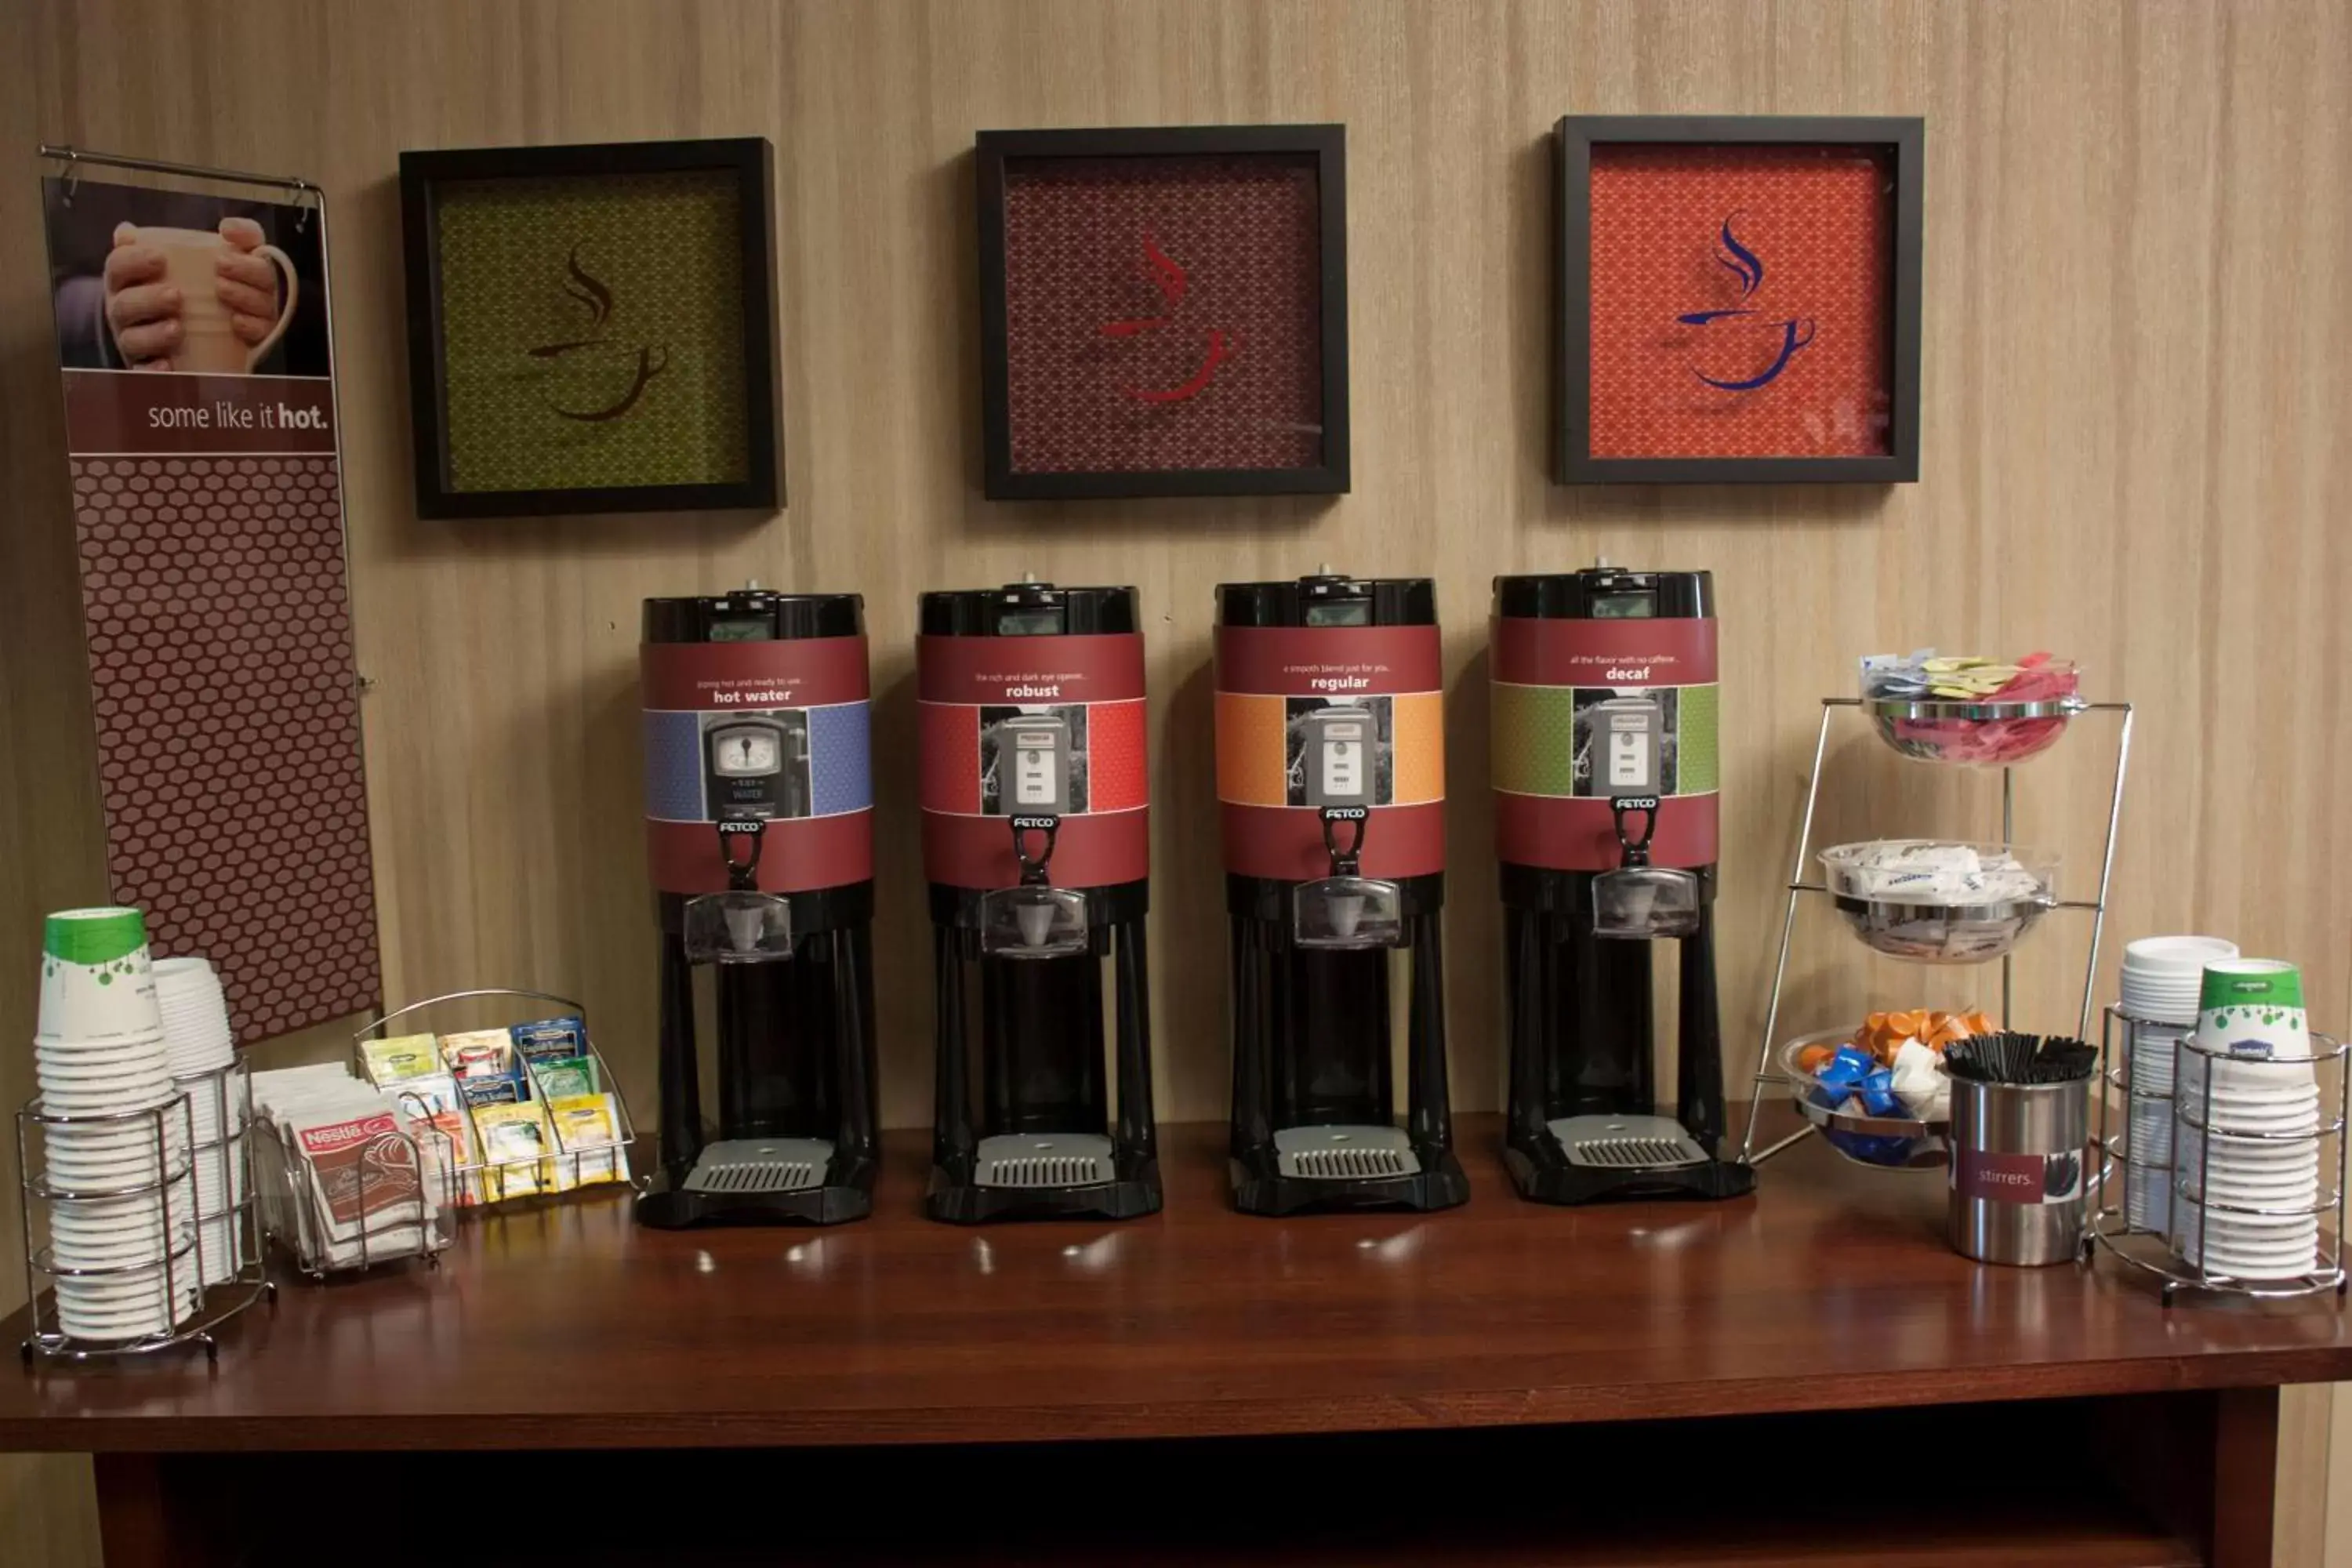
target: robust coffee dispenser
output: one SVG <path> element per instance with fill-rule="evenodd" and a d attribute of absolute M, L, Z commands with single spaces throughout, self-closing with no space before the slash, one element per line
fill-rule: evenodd
<path fill-rule="evenodd" d="M 857 595 L 780 595 L 753 587 L 717 597 L 646 599 L 641 651 L 647 839 L 660 923 L 659 1074 L 661 1168 L 636 1203 L 640 1221 L 666 1228 L 719 1223 L 838 1223 L 869 1213 L 877 1151 L 871 923 L 873 873 L 866 647 Z M 701 1115 L 693 969 L 714 967 L 718 1129 L 711 1138 Z"/>
<path fill-rule="evenodd" d="M 1465 1201 L 1467 1183 L 1452 1150 L 1439 919 L 1444 889 L 1442 665 L 1433 584 L 1429 579 L 1355 580 L 1326 572 L 1297 581 L 1221 584 L 1216 647 L 1216 762 L 1231 934 L 1234 1090 L 1230 1163 L 1236 1206 L 1261 1215 L 1337 1207 L 1444 1208 Z M 1404 972 L 1409 1109 L 1402 1129 L 1393 1121 L 1391 982 L 1397 968 Z"/>
<path fill-rule="evenodd" d="M 1502 899 L 1511 1063 L 1506 1164 L 1525 1196 L 1562 1205 L 1626 1197 L 1727 1197 L 1753 1190 L 1754 1171 L 1714 1157 L 1726 1126 L 1713 933 L 1718 854 L 1717 666 L 1711 574 L 1623 572 L 1602 565 L 1580 573 L 1496 578 L 1491 649 L 1493 774 Z M 1653 952 L 1663 940 L 1679 947 L 1676 1114 L 1660 1115 L 1654 1080 Z"/>
<path fill-rule="evenodd" d="M 935 931 L 937 1042 L 934 1165 L 925 1205 L 931 1217 L 958 1222 L 1045 1216 L 1134 1217 L 1161 1206 L 1151 1101 L 1145 919 L 1148 899 L 1149 808 L 1143 648 L 1133 587 L 1063 588 L 1031 581 L 995 589 L 923 595 L 918 661 L 923 848 Z M 1105 1055 L 1104 961 L 1112 962 L 1117 1026 L 1115 1123 Z M 976 1110 L 971 1037 L 978 1033 Z"/>

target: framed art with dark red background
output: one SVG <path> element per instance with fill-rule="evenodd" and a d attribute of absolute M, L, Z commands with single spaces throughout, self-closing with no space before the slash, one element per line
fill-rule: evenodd
<path fill-rule="evenodd" d="M 1923 121 L 1917 118 L 1567 117 L 1558 125 L 1560 404 L 1558 468 L 1561 482 L 1909 482 L 1917 479 Z"/>
<path fill-rule="evenodd" d="M 981 132 L 976 145 L 982 313 L 984 491 L 991 500 L 1345 492 L 1349 479 L 1347 384 L 1344 127 L 1307 125 Z"/>

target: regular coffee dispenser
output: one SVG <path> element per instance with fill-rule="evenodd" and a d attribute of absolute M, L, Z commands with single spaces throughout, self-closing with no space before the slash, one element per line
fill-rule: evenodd
<path fill-rule="evenodd" d="M 1444 865 L 1442 663 L 1433 583 L 1428 579 L 1356 580 L 1325 572 L 1295 581 L 1221 584 L 1216 647 L 1216 765 L 1230 923 L 1234 1079 L 1230 1168 L 1237 1207 L 1262 1215 L 1334 1207 L 1444 1208 L 1465 1201 L 1467 1184 L 1451 1145 L 1440 928 Z M 1402 978 L 1409 1107 L 1402 1128 L 1394 1117 L 1392 994 Z"/>
<path fill-rule="evenodd" d="M 1145 921 L 1148 900 L 1149 815 L 1144 662 L 1136 591 L 1130 587 L 1059 587 L 1033 580 L 1001 588 L 923 595 L 918 660 L 923 851 L 935 936 L 937 1039 L 934 1163 L 925 1206 L 933 1218 L 959 1222 L 1038 1216 L 1129 1217 L 1158 1211 L 1161 1199 L 1152 1112 Z M 1105 1061 L 1105 967 L 1110 967 L 1116 1021 L 1115 1059 Z"/>
<path fill-rule="evenodd" d="M 641 649 L 646 832 L 660 926 L 659 1077 L 661 1168 L 636 1203 L 639 1220 L 663 1228 L 717 1223 L 840 1223 L 869 1213 L 877 1148 L 872 954 L 873 862 L 866 649 L 859 595 L 775 594 L 752 587 L 719 596 L 646 599 Z M 717 1122 L 715 1137 L 701 1115 L 694 969 L 714 969 Z"/>
<path fill-rule="evenodd" d="M 1580 573 L 1496 578 L 1491 647 L 1492 762 L 1510 1033 L 1510 1090 L 1505 1163 L 1525 1196 L 1562 1205 L 1628 1197 L 1728 1197 L 1753 1190 L 1753 1170 L 1715 1158 L 1726 1124 L 1714 937 L 1718 853 L 1717 652 L 1711 574 L 1625 572 L 1602 565 Z M 1654 1071 L 1653 955 L 1664 942 L 1678 949 L 1675 1114 L 1660 1114 Z"/>

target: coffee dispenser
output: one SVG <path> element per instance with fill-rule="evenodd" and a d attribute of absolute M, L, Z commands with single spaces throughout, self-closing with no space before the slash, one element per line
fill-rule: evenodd
<path fill-rule="evenodd" d="M 1491 646 L 1492 763 L 1510 1028 L 1510 1090 L 1505 1162 L 1523 1195 L 1560 1205 L 1629 1197 L 1727 1197 L 1753 1190 L 1753 1170 L 1714 1157 L 1726 1126 L 1714 940 L 1718 852 L 1718 694 L 1714 590 L 1708 572 L 1632 573 L 1604 566 L 1570 574 L 1496 578 Z M 1654 1078 L 1653 954 L 1664 941 L 1678 948 L 1676 1114 L 1660 1114 Z"/>
<path fill-rule="evenodd" d="M 1143 646 L 1133 587 L 1060 587 L 1032 580 L 997 589 L 924 594 L 918 658 L 923 851 L 935 931 L 937 1035 L 934 1163 L 925 1206 L 933 1218 L 957 1222 L 1051 1216 L 1134 1217 L 1161 1206 L 1151 1099 L 1145 921 L 1148 899 L 1149 808 Z M 1115 1068 L 1105 1064 L 1104 968 L 1110 962 L 1116 1014 Z"/>
<path fill-rule="evenodd" d="M 838 1223 L 869 1213 L 877 1145 L 870 926 L 873 903 L 867 663 L 859 595 L 777 594 L 751 587 L 720 596 L 646 599 L 641 649 L 646 831 L 660 925 L 659 1076 L 661 1168 L 636 1203 L 641 1222 L 667 1228 L 720 1223 Z M 718 1123 L 714 1138 L 701 1117 L 694 968 L 714 969 Z"/>
<path fill-rule="evenodd" d="M 1428 578 L 1357 580 L 1326 571 L 1296 581 L 1221 584 L 1216 640 L 1216 763 L 1230 921 L 1234 1075 L 1231 1165 L 1235 1205 L 1247 1213 L 1344 1207 L 1444 1208 L 1465 1201 L 1467 1183 L 1452 1149 L 1439 918 L 1444 882 L 1442 659 L 1433 584 Z M 1402 1129 L 1394 1123 L 1391 987 L 1398 970 L 1404 980 L 1409 1110 Z"/>

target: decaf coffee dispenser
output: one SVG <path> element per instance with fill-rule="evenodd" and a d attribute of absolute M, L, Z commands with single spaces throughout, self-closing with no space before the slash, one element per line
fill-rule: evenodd
<path fill-rule="evenodd" d="M 646 599 L 641 648 L 646 830 L 660 924 L 659 1074 L 661 1170 L 637 1201 L 638 1219 L 664 1228 L 720 1223 L 836 1223 L 869 1213 L 877 1148 L 872 951 L 873 868 L 866 649 L 858 595 L 776 594 L 752 587 L 717 597 Z M 715 967 L 717 1131 L 711 1137 L 701 1115 L 693 967 Z"/>
<path fill-rule="evenodd" d="M 1433 584 L 1429 579 L 1355 580 L 1326 572 L 1292 582 L 1221 584 L 1216 643 L 1216 763 L 1231 932 L 1234 1089 L 1231 1163 L 1235 1205 L 1246 1213 L 1282 1214 L 1310 1208 L 1395 1206 L 1428 1210 L 1462 1203 L 1468 1189 L 1451 1141 L 1440 933 L 1444 862 L 1442 664 Z M 1403 1127 L 1394 1124 L 1391 983 L 1401 970 L 1406 992 L 1408 1110 Z"/>
<path fill-rule="evenodd" d="M 1753 1190 L 1753 1170 L 1714 1157 L 1726 1126 L 1714 936 L 1718 852 L 1718 693 L 1714 593 L 1710 573 L 1627 573 L 1602 565 L 1580 573 L 1496 578 L 1491 645 L 1492 762 L 1510 1027 L 1510 1088 L 1505 1163 L 1525 1196 L 1562 1205 L 1629 1197 L 1727 1197 Z M 1654 1077 L 1653 954 L 1664 940 L 1678 947 L 1676 1114 L 1660 1115 Z"/>
<path fill-rule="evenodd" d="M 1161 1206 L 1151 1103 L 1145 926 L 1149 839 L 1144 663 L 1136 591 L 1129 587 L 1061 588 L 1032 581 L 994 589 L 923 595 L 918 661 L 923 850 L 935 931 L 937 1041 L 934 1164 L 926 1203 L 932 1217 L 957 1222 L 1041 1216 L 1134 1217 Z M 1117 1021 L 1115 1067 L 1105 1062 L 1104 969 L 1110 960 Z"/>

